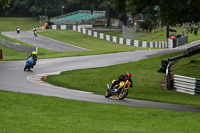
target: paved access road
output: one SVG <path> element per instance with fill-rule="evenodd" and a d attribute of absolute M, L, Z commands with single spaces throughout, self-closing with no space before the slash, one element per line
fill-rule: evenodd
<path fill-rule="evenodd" d="M 147 58 L 177 51 L 183 50 L 191 46 L 196 45 L 200 43 L 200 41 L 183 47 L 172 49 L 147 50 L 130 52 L 126 52 L 110 54 L 96 55 L 89 56 L 71 57 L 62 58 L 46 59 L 39 59 L 36 66 L 32 72 L 24 72 L 23 69 L 26 61 L 0 61 L 0 90 L 4 90 L 8 91 L 25 93 L 38 94 L 46 96 L 53 96 L 68 99 L 78 100 L 85 101 L 110 104 L 115 104 L 131 106 L 138 107 L 148 107 L 173 110 L 182 111 L 200 112 L 200 107 L 195 107 L 180 105 L 162 103 L 154 102 L 139 100 L 129 99 L 119 100 L 111 98 L 107 99 L 102 95 L 98 95 L 88 92 L 78 91 L 55 86 L 44 83 L 40 79 L 41 76 L 58 73 L 62 71 L 66 71 L 80 69 L 92 68 L 112 65 L 135 61 L 140 60 Z M 106 89 L 106 84 L 104 88 L 101 89 Z"/>
<path fill-rule="evenodd" d="M 9 37 L 25 42 L 41 48 L 42 48 L 55 51 L 79 51 L 88 50 L 83 48 L 82 48 L 65 43 L 58 41 L 42 36 L 38 35 L 36 38 L 33 33 L 29 31 L 23 31 L 21 32 L 19 33 L 21 34 L 16 34 L 16 32 L 5 32 L 1 33 Z"/>

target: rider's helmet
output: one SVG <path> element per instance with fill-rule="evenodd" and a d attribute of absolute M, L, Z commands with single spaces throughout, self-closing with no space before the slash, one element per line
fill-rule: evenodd
<path fill-rule="evenodd" d="M 36 52 L 34 51 L 33 50 L 32 55 L 36 55 Z"/>
<path fill-rule="evenodd" d="M 132 75 L 130 72 L 127 72 L 126 75 L 126 79 L 130 79 Z"/>

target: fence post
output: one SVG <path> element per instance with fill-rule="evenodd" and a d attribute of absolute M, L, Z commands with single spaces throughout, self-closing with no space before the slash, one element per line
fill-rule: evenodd
<path fill-rule="evenodd" d="M 166 72 L 166 87 L 168 90 L 172 90 L 173 88 L 173 82 L 174 78 L 173 69 L 173 62 L 170 62 L 167 67 Z"/>
<path fill-rule="evenodd" d="M 2 60 L 4 60 L 4 50 L 2 48 Z"/>
<path fill-rule="evenodd" d="M 2 59 L 3 61 L 4 57 L 4 50 L 2 49 L 0 49 L 0 59 Z"/>
<path fill-rule="evenodd" d="M 38 54 L 38 47 L 34 48 L 36 49 L 36 54 Z"/>

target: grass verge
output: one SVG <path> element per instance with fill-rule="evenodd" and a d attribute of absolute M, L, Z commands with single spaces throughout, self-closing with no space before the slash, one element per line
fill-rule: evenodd
<path fill-rule="evenodd" d="M 200 54 L 196 54 L 196 55 L 185 58 L 180 59 L 176 62 L 174 66 L 174 70 L 175 74 L 186 76 L 191 77 L 198 78 L 200 79 Z"/>
<path fill-rule="evenodd" d="M 88 69 L 82 70 L 78 70 L 62 72 L 60 75 L 56 75 L 48 76 L 47 79 L 41 79 L 47 82 L 59 86 L 92 92 L 103 95 L 105 92 L 107 83 L 111 83 L 112 80 L 117 78 L 119 75 L 124 74 L 128 71 L 133 74 L 133 88 L 130 89 L 128 96 L 129 98 L 140 99 L 155 101 L 171 103 L 191 105 L 200 106 L 199 99 L 200 101 L 200 96 L 195 95 L 191 95 L 165 90 L 160 89 L 161 82 L 164 78 L 165 74 L 159 73 L 156 71 L 160 68 L 161 60 L 166 58 L 176 56 L 182 52 L 177 52 L 179 53 L 175 53 L 158 57 L 142 60 L 140 61 L 111 66 L 99 68 Z"/>
<path fill-rule="evenodd" d="M 4 31 L 2 32 L 9 31 L 15 31 L 17 26 L 19 26 L 21 31 L 24 31 L 29 30 L 35 27 L 39 27 L 40 26 L 39 19 L 40 18 L 23 18 L 7 17 L 0 17 L 0 31 Z"/>
<path fill-rule="evenodd" d="M 4 55 L 4 60 L 8 61 L 9 60 L 19 60 L 24 59 L 25 60 L 28 56 L 30 54 L 22 52 L 21 52 L 8 48 L 1 45 L 0 44 L 0 49 L 3 49 L 5 54 Z"/>
<path fill-rule="evenodd" d="M 200 121 L 200 117 L 199 113 L 183 112 L 172 111 L 156 109 L 146 108 L 139 108 L 117 105 L 112 105 L 96 103 L 68 100 L 52 97 L 48 97 L 37 95 L 17 93 L 8 92 L 0 91 L 0 119 L 1 117 L 0 126 L 0 132 L 31 133 L 47 133 L 51 132 L 56 133 L 61 133 L 65 132 L 74 133 L 98 133 L 102 132 L 113 133 L 142 133 L 146 132 L 151 133 L 159 132 L 166 133 L 186 133 L 190 132 L 194 133 L 198 133 L 200 129 L 198 122 Z"/>
<path fill-rule="evenodd" d="M 101 54 L 112 53 L 121 52 L 139 50 L 143 50 L 148 48 L 146 48 L 136 47 L 118 44 L 95 38 L 70 30 L 60 31 L 62 30 L 51 31 L 53 30 L 49 30 L 42 32 L 38 32 L 38 33 L 47 37 L 67 43 L 77 46 L 82 47 L 87 49 L 91 49 L 88 51 L 70 51 L 64 52 L 47 50 L 42 48 L 38 48 L 38 57 L 39 59 L 44 58 L 51 58 L 62 57 L 77 56 L 92 55 Z M 13 39 L 3 35 L 0 35 L 0 37 L 9 41 L 19 43 L 23 45 L 29 45 L 30 47 L 30 44 L 25 43 L 18 40 Z M 25 58 L 20 58 L 23 54 L 20 57 L 20 53 L 16 54 L 18 55 L 13 56 L 13 60 L 20 59 L 24 59 Z M 9 55 L 10 53 L 5 52 L 5 56 L 9 56 L 11 57 L 13 55 Z M 15 57 L 19 55 L 19 58 L 17 58 Z"/>
<path fill-rule="evenodd" d="M 136 40 L 145 41 L 155 42 L 160 41 L 166 41 L 166 30 L 162 29 L 164 30 L 158 30 L 153 33 L 155 34 L 149 33 L 145 34 L 145 35 L 140 32 L 137 32 L 136 35 Z M 192 43 L 191 42 L 199 40 L 199 36 L 197 36 L 193 34 L 188 34 L 188 43 Z M 105 32 L 105 34 L 111 35 L 113 36 L 122 37 L 122 33 L 121 31 L 118 31 L 114 32 Z M 185 35 L 187 34 L 185 30 Z M 181 29 L 176 29 L 179 30 Z"/>
<path fill-rule="evenodd" d="M 145 35 L 143 35 L 139 32 L 136 33 L 136 40 L 145 41 L 157 42 L 158 41 L 166 41 L 166 36 L 165 38 L 166 32 L 165 34 L 164 30 L 158 30 L 160 31 L 156 31 L 154 34 L 150 33 L 149 33 Z M 118 31 L 114 32 L 105 32 L 105 34 L 106 34 L 118 37 L 122 37 L 122 33 L 121 31 Z"/>
<path fill-rule="evenodd" d="M 91 52 L 95 52 L 100 51 L 105 53 L 112 52 L 123 52 L 129 50 L 138 50 L 145 49 L 145 48 L 129 46 L 127 45 L 118 44 L 110 42 L 100 39 L 88 36 L 78 32 L 71 30 L 63 30 L 65 31 L 57 30 L 52 30 L 48 31 L 48 30 L 44 32 L 39 32 L 39 34 L 43 35 L 50 38 L 57 40 L 74 45 L 80 47 L 82 47 L 93 51 L 87 51 L 88 53 Z"/>

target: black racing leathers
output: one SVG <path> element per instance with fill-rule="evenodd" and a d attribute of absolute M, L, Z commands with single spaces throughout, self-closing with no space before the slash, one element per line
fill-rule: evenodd
<path fill-rule="evenodd" d="M 126 75 L 121 75 L 117 78 L 119 79 L 115 81 L 114 82 L 111 87 L 112 90 L 114 86 L 118 84 L 122 81 L 126 82 L 127 78 Z M 130 78 L 128 79 L 131 83 L 130 87 L 132 87 L 132 79 Z"/>

